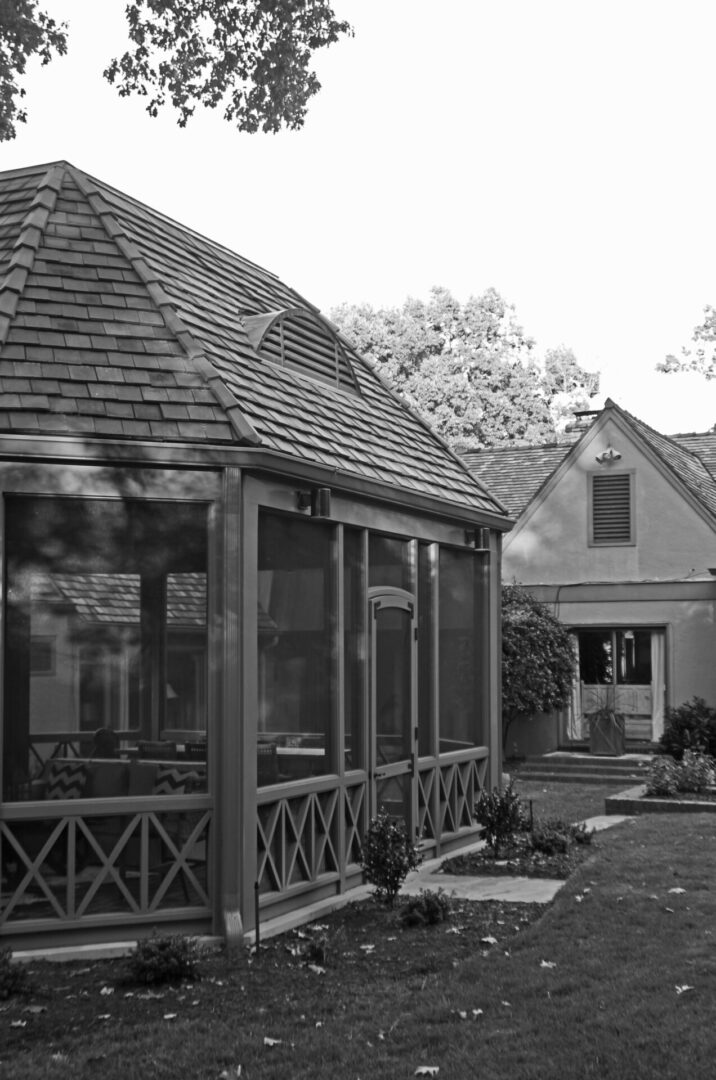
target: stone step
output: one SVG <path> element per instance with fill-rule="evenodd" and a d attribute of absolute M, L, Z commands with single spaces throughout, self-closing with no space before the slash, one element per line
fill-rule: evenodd
<path fill-rule="evenodd" d="M 633 786 L 642 780 L 641 775 L 633 775 L 620 771 L 611 772 L 601 771 L 587 773 L 560 771 L 519 771 L 511 774 L 515 779 L 533 782 L 553 782 L 613 785 Z"/>
<path fill-rule="evenodd" d="M 647 771 L 646 766 L 641 766 L 636 763 L 623 763 L 606 761 L 602 763 L 596 763 L 591 761 L 569 762 L 554 762 L 548 759 L 541 759 L 537 761 L 520 763 L 515 769 L 516 772 L 527 774 L 537 771 L 542 772 L 547 771 L 555 773 L 580 773 L 599 774 L 605 772 L 612 774 L 618 773 L 629 776 L 636 775 L 643 775 Z"/>

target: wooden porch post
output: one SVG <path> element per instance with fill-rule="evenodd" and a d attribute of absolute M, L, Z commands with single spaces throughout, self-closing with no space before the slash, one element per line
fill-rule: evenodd
<path fill-rule="evenodd" d="M 224 476 L 223 521 L 220 568 L 220 586 L 223 590 L 223 649 L 220 653 L 222 669 L 219 680 L 223 693 L 218 715 L 220 719 L 216 750 L 218 790 L 217 795 L 217 859 L 219 872 L 221 913 L 224 934 L 228 945 L 240 944 L 243 934 L 241 893 L 244 883 L 242 869 L 245 864 L 244 837 L 247 828 L 246 805 L 246 777 L 247 767 L 243 744 L 244 736 L 242 693 L 241 637 L 242 631 L 242 546 L 241 471 L 236 468 L 226 468 Z M 247 819 L 253 824 L 253 808 Z"/>

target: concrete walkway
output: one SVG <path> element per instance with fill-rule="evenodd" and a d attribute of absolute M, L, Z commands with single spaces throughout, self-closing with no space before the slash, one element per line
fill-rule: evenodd
<path fill-rule="evenodd" d="M 444 874 L 440 872 L 440 867 L 447 855 L 424 862 L 418 870 L 410 874 L 401 890 L 405 895 L 417 895 L 423 888 L 436 891 L 440 888 L 457 898 L 476 900 L 498 900 L 527 903 L 549 903 L 565 883 L 563 879 L 552 879 L 482 875 L 476 876 Z M 598 815 L 585 821 L 586 828 L 597 832 L 629 820 L 625 815 Z M 482 849 L 485 841 L 481 841 L 471 847 L 461 850 L 460 854 Z"/>

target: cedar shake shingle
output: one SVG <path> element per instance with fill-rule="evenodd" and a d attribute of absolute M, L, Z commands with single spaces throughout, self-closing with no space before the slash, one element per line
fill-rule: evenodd
<path fill-rule="evenodd" d="M 0 174 L 0 429 L 71 437 L 81 433 L 100 438 L 259 446 L 361 477 L 368 477 L 408 491 L 500 515 L 502 508 L 437 436 L 384 385 L 367 362 L 323 320 L 316 309 L 270 273 L 66 163 L 57 163 Z M 288 312 L 289 353 L 273 352 L 249 338 L 250 319 L 272 326 L 280 312 Z"/>

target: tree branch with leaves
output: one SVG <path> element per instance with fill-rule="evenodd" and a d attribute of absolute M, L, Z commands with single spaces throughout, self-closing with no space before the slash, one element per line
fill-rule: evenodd
<path fill-rule="evenodd" d="M 309 102 L 321 85 L 310 65 L 314 53 L 353 33 L 348 23 L 337 19 L 327 0 L 135 0 L 125 8 L 131 47 L 109 63 L 103 74 L 123 98 L 134 94 L 147 99 L 147 112 L 155 117 L 167 104 L 177 110 L 179 126 L 184 127 L 198 106 L 222 108 L 224 118 L 243 132 L 278 132 L 281 128 L 296 129 L 303 127 Z M 67 50 L 67 25 L 57 24 L 32 0 L 0 0 L 0 141 L 15 138 L 15 122 L 26 122 L 27 116 L 18 103 L 26 93 L 17 79 L 25 74 L 28 59 L 38 55 L 44 65 Z"/>
<path fill-rule="evenodd" d="M 692 371 L 702 375 L 709 381 L 716 378 L 716 308 L 709 305 L 704 308 L 704 318 L 701 324 L 695 328 L 692 337 L 695 348 L 682 348 L 680 358 L 670 354 L 662 361 L 656 365 L 656 370 L 666 374 Z"/>
<path fill-rule="evenodd" d="M 65 23 L 59 24 L 45 12 L 39 9 L 36 0 L 0 0 L 0 141 L 7 141 L 16 137 L 16 123 L 25 123 L 28 117 L 21 103 L 26 93 L 19 80 L 25 75 L 28 59 L 38 56 L 43 66 L 53 59 L 53 54 L 64 55 L 67 50 L 67 27 Z"/>

